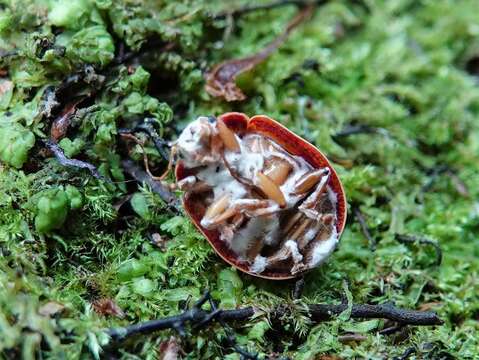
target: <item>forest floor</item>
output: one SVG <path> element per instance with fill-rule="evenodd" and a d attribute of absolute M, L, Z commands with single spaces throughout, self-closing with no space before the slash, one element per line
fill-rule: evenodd
<path fill-rule="evenodd" d="M 230 324 L 238 346 L 260 358 L 323 359 L 370 358 L 479 359 L 479 58 L 479 3 L 475 0 L 448 1 L 378 0 L 318 2 L 311 17 L 300 23 L 267 59 L 236 79 L 247 99 L 231 102 L 208 95 L 203 84 L 206 71 L 222 61 L 254 55 L 281 34 L 299 10 L 294 3 L 252 10 L 245 1 L 233 2 L 237 13 L 220 1 L 60 0 L 1 0 L 0 9 L 0 358 L 65 359 L 92 358 L 153 359 L 166 350 L 186 359 L 240 359 L 240 355 L 227 340 L 225 329 L 214 322 L 201 331 L 188 328 L 182 338 L 173 330 L 129 337 L 123 341 L 113 343 L 103 330 L 181 313 L 208 289 L 219 308 L 230 309 L 252 306 L 261 310 L 250 320 Z M 148 185 L 137 184 L 121 165 L 129 158 L 142 168 L 144 152 L 153 174 L 162 174 L 167 163 L 145 134 L 137 134 L 144 147 L 120 134 L 149 120 L 164 141 L 174 140 L 187 123 L 201 115 L 218 115 L 228 111 L 270 115 L 317 146 L 331 159 L 344 185 L 348 201 L 348 221 L 338 248 L 324 265 L 306 275 L 301 296 L 293 296 L 295 281 L 271 282 L 237 272 L 220 259 L 183 213 L 174 213 Z M 309 318 L 308 304 L 339 304 L 345 299 L 350 304 L 382 304 L 390 302 L 401 308 L 437 312 L 445 324 L 433 326 L 400 326 L 394 331 L 383 331 L 396 324 L 384 319 L 355 319 L 346 311 L 328 321 L 315 323 Z M 99 174 L 60 163 L 48 146 L 48 139 L 56 141 L 66 156 L 94 165 Z M 268 310 L 280 305 L 289 310 L 274 320 Z"/>

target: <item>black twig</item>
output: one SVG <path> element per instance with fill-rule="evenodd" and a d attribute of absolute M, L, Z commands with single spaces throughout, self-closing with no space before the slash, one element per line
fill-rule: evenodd
<path fill-rule="evenodd" d="M 304 277 L 300 277 L 299 279 L 295 281 L 292 295 L 293 299 L 298 299 L 300 298 L 302 294 L 304 289 L 305 283 Z"/>
<path fill-rule="evenodd" d="M 358 342 L 367 340 L 367 336 L 360 334 L 354 333 L 350 333 L 352 334 L 345 334 L 338 337 L 338 340 L 342 343 Z"/>
<path fill-rule="evenodd" d="M 58 144 L 50 140 L 45 142 L 48 149 L 52 152 L 59 163 L 64 166 L 90 170 L 91 175 L 98 179 L 106 181 L 110 181 L 105 178 L 100 174 L 95 166 L 87 162 L 75 159 L 71 159 L 66 157 L 63 151 Z"/>
<path fill-rule="evenodd" d="M 186 337 L 186 325 L 191 324 L 193 330 L 199 330 L 204 328 L 211 323 L 216 321 L 224 328 L 228 345 L 236 352 L 241 355 L 241 359 L 258 360 L 257 354 L 252 354 L 240 347 L 237 343 L 235 335 L 226 323 L 226 321 L 234 320 L 238 318 L 245 319 L 252 317 L 254 314 L 254 309 L 250 307 L 244 309 L 234 310 L 224 310 L 218 309 L 209 292 L 206 292 L 191 308 L 176 316 L 173 316 L 162 319 L 145 322 L 123 328 L 109 329 L 107 333 L 114 341 L 119 341 L 133 335 L 140 334 L 146 334 L 165 329 L 175 329 L 181 337 Z M 211 311 L 202 310 L 202 306 L 207 302 L 210 304 Z"/>
<path fill-rule="evenodd" d="M 160 182 L 153 179 L 150 176 L 131 160 L 124 160 L 122 163 L 123 167 L 128 174 L 139 183 L 143 183 L 147 184 L 154 193 L 158 194 L 161 198 L 173 212 L 178 214 L 181 213 L 181 208 L 178 200 L 174 194 L 170 191 L 168 187 L 164 185 Z"/>
<path fill-rule="evenodd" d="M 441 175 L 445 175 L 449 177 L 454 187 L 459 194 L 464 197 L 469 197 L 469 190 L 464 182 L 457 176 L 456 171 L 452 168 L 445 164 L 440 165 L 436 166 L 427 172 L 429 179 L 421 188 L 420 197 L 421 195 L 421 201 L 423 201 L 423 194 L 431 190 L 434 184 L 438 179 Z"/>
<path fill-rule="evenodd" d="M 403 324 L 400 324 L 396 325 L 390 326 L 379 331 L 379 334 L 384 335 L 390 335 L 395 333 L 403 329 L 406 326 Z"/>
<path fill-rule="evenodd" d="M 398 357 L 394 357 L 393 360 L 407 360 L 410 356 L 416 352 L 416 349 L 414 347 L 410 347 L 406 349 L 402 355 Z"/>
<path fill-rule="evenodd" d="M 444 322 L 439 318 L 435 312 L 429 311 L 408 310 L 395 307 L 392 303 L 387 303 L 385 304 L 376 305 L 366 304 L 353 304 L 351 314 L 351 318 L 367 319 L 376 318 L 382 318 L 391 320 L 399 323 L 413 325 L 439 325 Z M 328 304 L 317 304 L 309 306 L 311 320 L 315 322 L 319 322 L 331 319 L 334 315 L 338 315 L 347 308 L 347 304 L 330 305 Z"/>
<path fill-rule="evenodd" d="M 232 330 L 226 323 L 222 318 L 218 318 L 218 322 L 220 323 L 224 330 L 227 336 L 227 341 L 229 346 L 234 349 L 236 353 L 240 354 L 241 359 L 250 360 L 258 360 L 258 354 L 253 354 L 245 350 L 237 344 L 236 338 Z M 217 309 L 216 305 L 214 301 L 210 295 L 208 291 L 203 297 L 207 297 L 212 310 L 212 311 L 208 317 L 212 319 L 217 317 L 221 310 Z"/>
<path fill-rule="evenodd" d="M 341 130 L 332 136 L 335 140 L 336 140 L 347 137 L 352 135 L 363 134 L 377 134 L 388 135 L 388 133 L 385 129 L 373 127 L 366 125 L 361 124 L 359 125 L 348 125 L 346 126 Z"/>
<path fill-rule="evenodd" d="M 428 171 L 429 180 L 423 185 L 421 189 L 421 193 L 425 193 L 429 191 L 440 175 L 441 175 L 449 171 L 449 166 L 444 164 L 441 164 Z"/>
<path fill-rule="evenodd" d="M 264 4 L 259 4 L 246 6 L 228 11 L 223 12 L 213 16 L 213 19 L 217 20 L 221 20 L 226 18 L 231 17 L 235 18 L 246 14 L 252 12 L 263 10 L 268 10 L 284 6 L 290 5 L 294 5 L 299 7 L 303 7 L 314 4 L 318 5 L 322 4 L 326 2 L 326 0 L 314 0 L 316 1 L 308 0 L 279 0 Z"/>
<path fill-rule="evenodd" d="M 415 243 L 432 246 L 435 250 L 436 256 L 435 266 L 440 266 L 442 262 L 442 250 L 440 246 L 437 242 L 422 236 L 411 235 L 399 234 L 395 234 L 395 239 L 399 242 L 405 244 L 411 243 Z"/>
<path fill-rule="evenodd" d="M 244 321 L 250 319 L 255 313 L 254 307 L 248 307 L 230 310 L 222 310 L 212 306 L 212 311 L 202 310 L 201 306 L 206 299 L 202 298 L 192 309 L 189 309 L 178 315 L 136 324 L 120 328 L 110 329 L 106 331 L 113 339 L 120 340 L 136 334 L 147 334 L 158 331 L 168 329 L 177 329 L 179 323 L 183 326 L 188 323 L 192 325 L 200 324 L 203 328 L 215 320 L 221 324 L 232 321 Z M 351 318 L 360 319 L 381 318 L 388 319 L 403 324 L 428 326 L 435 325 L 440 325 L 444 322 L 439 318 L 435 312 L 411 310 L 398 308 L 390 303 L 377 305 L 363 304 L 353 304 L 351 314 Z M 345 310 L 348 305 L 344 304 L 330 305 L 332 304 L 315 304 L 309 306 L 309 316 L 312 322 L 316 323 L 329 320 L 338 315 Z M 279 306 L 271 310 L 270 315 L 279 318 L 284 317 L 286 310 L 284 306 Z"/>
<path fill-rule="evenodd" d="M 142 132 L 148 135 L 148 136 L 153 142 L 157 150 L 164 160 L 169 161 L 170 156 L 166 148 L 170 148 L 168 142 L 161 138 L 152 124 L 152 119 L 146 118 L 144 122 L 132 129 L 119 129 L 119 133 L 127 133 Z"/>
<path fill-rule="evenodd" d="M 353 210 L 355 216 L 358 221 L 359 224 L 362 232 L 365 237 L 368 241 L 369 246 L 371 251 L 375 251 L 377 246 L 377 242 L 376 241 L 371 235 L 367 224 L 365 220 L 364 216 L 358 207 L 354 207 Z"/>

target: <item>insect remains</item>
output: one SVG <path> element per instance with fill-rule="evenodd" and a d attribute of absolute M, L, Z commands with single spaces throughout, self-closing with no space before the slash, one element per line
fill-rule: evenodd
<path fill-rule="evenodd" d="M 200 117 L 188 125 L 181 134 L 174 146 L 179 158 L 176 168 L 177 186 L 184 191 L 183 201 L 186 212 L 222 258 L 243 271 L 256 276 L 274 279 L 285 279 L 294 277 L 317 266 L 325 260 L 335 248 L 344 227 L 346 216 L 346 202 L 342 186 L 336 173 L 324 155 L 316 148 L 275 121 L 265 116 L 256 116 L 251 119 L 240 113 L 227 113 L 217 118 Z"/>

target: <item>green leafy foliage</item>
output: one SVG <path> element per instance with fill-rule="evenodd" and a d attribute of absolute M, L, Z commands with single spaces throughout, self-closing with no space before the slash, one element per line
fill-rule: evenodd
<path fill-rule="evenodd" d="M 33 133 L 21 125 L 16 123 L 17 124 L 6 124 L 0 127 L 0 159 L 5 163 L 20 169 L 27 159 L 29 150 L 33 147 L 35 140 Z"/>
<path fill-rule="evenodd" d="M 412 346 L 418 358 L 477 358 L 479 301 L 478 201 L 479 195 L 479 96 L 477 65 L 479 9 L 477 1 L 332 1 L 316 9 L 312 19 L 298 27 L 280 49 L 237 81 L 249 99 L 239 104 L 210 98 L 203 89 L 203 71 L 221 61 L 254 54 L 280 34 L 298 9 L 292 5 L 246 13 L 239 16 L 213 19 L 208 15 L 232 10 L 220 1 L 0 0 L 0 253 L 0 358 L 155 358 L 160 344 L 174 334 L 169 332 L 130 339 L 112 353 L 102 329 L 176 314 L 192 304 L 208 288 L 222 309 L 253 305 L 259 310 L 254 319 L 234 326 L 238 343 L 263 357 L 279 354 L 295 359 L 311 359 L 331 355 L 348 358 L 384 359 L 400 355 Z M 350 215 L 339 248 L 327 263 L 307 275 L 302 299 L 291 299 L 292 283 L 258 280 L 234 270 L 217 256 L 185 215 L 173 215 L 148 187 L 137 187 L 125 177 L 121 161 L 130 157 L 142 165 L 145 152 L 152 172 L 159 175 L 167 165 L 145 134 L 135 134 L 144 146 L 122 138 L 119 129 L 135 127 L 147 117 L 163 139 L 172 140 L 186 123 L 199 115 L 216 115 L 228 111 L 268 114 L 318 146 L 331 159 L 346 189 L 350 214 L 359 209 L 378 248 L 372 252 L 354 215 Z M 359 321 L 350 318 L 351 303 L 382 303 L 390 300 L 405 308 L 437 310 L 446 323 L 438 327 L 410 327 L 407 338 L 395 338 L 376 334 L 387 324 L 382 320 Z M 91 178 L 90 173 L 61 166 L 43 147 L 52 123 L 67 106 L 75 103 L 66 137 L 58 141 L 66 156 L 94 163 L 108 182 Z M 193 333 L 181 344 L 190 359 L 239 358 L 224 346 L 225 332 L 217 325 L 206 331 Z M 307 316 L 308 303 L 337 303 L 345 296 L 349 307 L 332 321 L 313 325 Z M 397 243 L 396 233 L 423 235 L 441 244 L 443 263 L 438 267 L 432 245 Z M 124 320 L 94 312 L 92 305 L 98 298 L 112 299 L 126 314 Z M 266 310 L 281 303 L 288 309 L 278 323 L 271 324 Z M 341 336 L 355 333 L 366 337 L 362 342 L 340 342 Z M 341 136 L 342 130 L 360 126 L 367 132 Z M 58 91 L 70 80 L 67 92 Z M 247 5 L 242 0 L 235 7 Z"/>
<path fill-rule="evenodd" d="M 85 63 L 97 64 L 103 66 L 109 63 L 113 59 L 115 47 L 114 46 L 112 37 L 103 26 L 99 25 L 88 27 L 86 27 L 74 34 L 68 44 L 67 52 L 69 57 L 73 59 L 77 59 Z"/>

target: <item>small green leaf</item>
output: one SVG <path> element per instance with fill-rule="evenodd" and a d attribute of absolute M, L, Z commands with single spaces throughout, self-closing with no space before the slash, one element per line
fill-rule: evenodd
<path fill-rule="evenodd" d="M 345 323 L 341 325 L 342 330 L 349 332 L 356 333 L 367 333 L 375 329 L 379 326 L 381 320 L 375 319 L 371 320 L 361 322 Z"/>
<path fill-rule="evenodd" d="M 221 271 L 218 275 L 218 290 L 213 293 L 216 298 L 221 301 L 221 307 L 230 308 L 236 307 L 239 303 L 240 298 L 242 293 L 243 283 L 235 269 L 226 268 Z"/>
<path fill-rule="evenodd" d="M 163 294 L 166 300 L 175 302 L 187 300 L 188 298 L 197 299 L 200 297 L 200 292 L 198 288 L 192 287 L 184 287 L 180 288 L 172 289 L 162 291 L 162 296 Z"/>
<path fill-rule="evenodd" d="M 266 331 L 270 329 L 270 324 L 266 321 L 261 321 L 256 323 L 255 323 L 248 333 L 248 339 L 252 340 L 263 341 L 264 335 Z"/>
<path fill-rule="evenodd" d="M 85 28 L 74 34 L 67 48 L 68 57 L 75 61 L 80 60 L 89 63 L 97 64 L 103 66 L 109 63 L 113 58 L 115 49 L 112 37 L 102 25 L 97 25 Z"/>
<path fill-rule="evenodd" d="M 352 310 L 353 301 L 352 294 L 348 287 L 347 281 L 343 281 L 343 289 L 347 299 L 347 308 L 342 312 L 338 315 L 338 319 L 342 321 L 346 321 L 350 318 Z"/>
<path fill-rule="evenodd" d="M 147 219 L 149 215 L 150 214 L 148 201 L 146 197 L 141 193 L 135 193 L 132 197 L 130 201 L 131 204 L 134 211 L 141 217 L 145 219 Z"/>
<path fill-rule="evenodd" d="M 141 278 L 136 280 L 133 282 L 133 291 L 136 293 L 145 297 L 147 297 L 151 296 L 155 289 L 157 289 L 156 283 L 151 280 L 145 278 Z"/>
<path fill-rule="evenodd" d="M 148 267 L 141 262 L 135 259 L 130 259 L 123 263 L 120 267 L 118 271 L 118 278 L 122 281 L 128 281 L 132 279 L 140 276 L 148 272 Z"/>
<path fill-rule="evenodd" d="M 35 143 L 35 137 L 33 133 L 18 123 L 11 124 L 0 126 L 0 160 L 8 164 L 17 168 L 21 168 L 27 159 L 28 153 Z"/>

